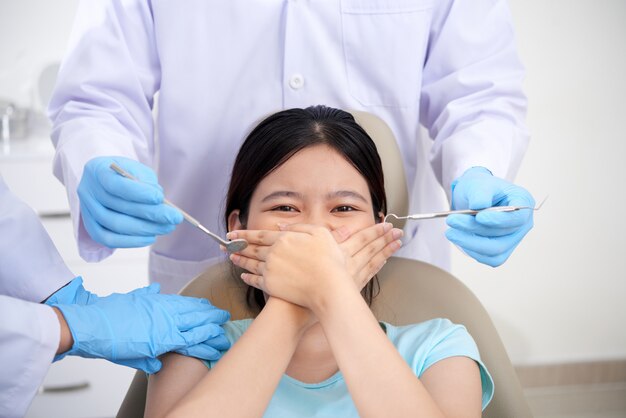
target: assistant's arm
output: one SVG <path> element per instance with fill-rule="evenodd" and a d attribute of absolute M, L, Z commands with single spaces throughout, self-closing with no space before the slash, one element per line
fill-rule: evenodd
<path fill-rule="evenodd" d="M 494 176 L 512 180 L 519 167 L 528 142 L 528 136 L 525 121 L 527 101 L 522 89 L 524 69 L 519 59 L 516 49 L 511 15 L 505 0 L 480 0 L 474 1 L 450 0 L 446 2 L 438 2 L 431 27 L 427 56 L 424 64 L 420 119 L 434 140 L 431 162 L 437 177 L 450 199 L 451 183 L 471 167 L 480 166 L 489 169 Z"/>
<path fill-rule="evenodd" d="M 234 417 L 262 416 L 274 393 L 278 384 L 288 365 L 299 341 L 311 318 L 307 310 L 275 298 L 270 298 L 264 308 L 248 329 L 223 357 L 210 372 L 206 373 L 192 389 L 189 384 L 190 380 L 198 381 L 197 368 L 184 359 L 176 359 L 171 364 L 164 363 L 164 370 L 150 380 L 147 403 L 146 417 L 221 417 L 225 416 Z M 178 396 L 172 396 L 171 388 L 180 384 L 184 385 L 192 390 L 186 391 L 176 389 Z"/>
<path fill-rule="evenodd" d="M 67 55 L 62 64 L 53 96 L 49 108 L 49 114 L 53 124 L 52 139 L 55 146 L 54 173 L 66 186 L 81 256 L 88 261 L 97 261 L 111 254 L 112 250 L 92 240 L 82 224 L 77 189 L 85 163 L 97 156 L 123 156 L 151 166 L 154 147 L 152 109 L 155 92 L 159 89 L 160 77 L 160 66 L 156 49 L 150 2 L 137 0 L 126 1 L 116 0 L 80 1 Z"/>
<path fill-rule="evenodd" d="M 67 267 L 40 221 L 36 213 L 12 193 L 0 176 L 0 295 L 5 295 L 27 301 L 38 302 L 42 301 L 72 280 L 75 276 Z"/>
<path fill-rule="evenodd" d="M 52 308 L 48 306 L 0 295 L 0 359 L 2 371 L 0 375 L 0 417 L 23 417 L 44 378 L 53 359 L 59 348 L 60 338 L 60 328 L 59 321 Z"/>

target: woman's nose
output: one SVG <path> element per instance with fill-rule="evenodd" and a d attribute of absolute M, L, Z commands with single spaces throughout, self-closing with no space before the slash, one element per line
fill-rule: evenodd
<path fill-rule="evenodd" d="M 336 221 L 330 214 L 326 213 L 311 213 L 307 215 L 305 222 L 308 224 L 319 226 L 323 226 L 327 228 L 332 231 L 340 226 Z"/>

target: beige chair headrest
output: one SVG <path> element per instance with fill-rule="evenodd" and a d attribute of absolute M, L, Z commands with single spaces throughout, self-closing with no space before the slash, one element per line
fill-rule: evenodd
<path fill-rule="evenodd" d="M 382 161 L 388 206 L 388 213 L 394 213 L 400 215 L 404 215 L 408 213 L 408 192 L 406 178 L 401 154 L 393 133 L 384 120 L 370 113 L 362 111 L 349 111 L 368 134 L 374 141 Z M 388 220 L 399 228 L 403 228 L 405 220 Z"/>

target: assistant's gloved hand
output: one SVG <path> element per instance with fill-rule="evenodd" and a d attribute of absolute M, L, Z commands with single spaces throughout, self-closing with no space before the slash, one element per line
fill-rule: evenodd
<path fill-rule="evenodd" d="M 506 261 L 514 249 L 533 226 L 533 211 L 524 209 L 512 212 L 481 212 L 475 216 L 469 215 L 449 215 L 446 222 L 450 228 L 446 231 L 446 237 L 460 248 L 468 255 L 480 262 L 494 267 L 499 266 Z M 474 167 L 469 169 L 461 176 L 452 183 L 452 210 L 471 209 L 476 210 L 494 206 L 524 206 L 535 207 L 535 201 L 528 191 L 505 180 L 493 176 L 490 171 L 482 167 Z"/>
<path fill-rule="evenodd" d="M 182 214 L 177 210 L 163 203 L 163 191 L 157 180 L 156 174 L 148 167 L 136 161 L 122 157 L 97 157 L 86 163 L 77 191 L 80 202 L 81 217 L 86 230 L 94 241 L 111 248 L 143 247 L 152 244 L 158 235 L 169 234 L 183 219 Z M 109 167 L 114 162 L 141 181 L 134 181 L 121 176 Z"/>
<path fill-rule="evenodd" d="M 45 305 L 54 306 L 60 304 L 65 304 L 88 305 L 96 302 L 102 298 L 99 296 L 85 289 L 83 285 L 83 280 L 81 276 L 77 276 L 65 286 L 60 289 L 45 300 Z M 158 293 L 158 289 L 155 291 L 153 287 L 147 287 L 136 289 L 130 293 L 137 295 L 143 293 Z"/>
<path fill-rule="evenodd" d="M 151 285 L 125 294 L 112 294 L 87 305 L 67 304 L 54 304 L 62 313 L 70 329 L 74 342 L 71 350 L 56 357 L 55 361 L 67 355 L 74 355 L 90 358 L 104 358 L 116 363 L 142 370 L 148 373 L 154 373 L 161 369 L 161 362 L 156 358 L 167 352 L 176 351 L 186 355 L 208 360 L 217 360 L 221 355 L 221 351 L 226 350 L 230 344 L 226 338 L 221 325 L 230 318 L 228 312 L 215 308 L 207 300 L 176 295 L 163 295 L 158 293 L 160 288 L 158 284 Z"/>
<path fill-rule="evenodd" d="M 68 304 L 87 305 L 95 302 L 100 299 L 97 295 L 86 290 L 83 286 L 83 279 L 79 275 L 66 285 L 50 296 L 45 302 L 46 305 Z"/>

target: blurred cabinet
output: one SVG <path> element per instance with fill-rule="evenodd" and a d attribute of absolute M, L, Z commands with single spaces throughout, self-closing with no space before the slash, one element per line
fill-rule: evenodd
<path fill-rule="evenodd" d="M 50 139 L 40 136 L 19 140 L 13 140 L 8 154 L 0 153 L 0 172 L 5 182 L 14 193 L 39 213 L 46 214 L 56 214 L 68 211 L 68 205 L 64 187 L 52 174 L 52 160 L 54 152 Z"/>
<path fill-rule="evenodd" d="M 87 263 L 80 258 L 74 236 L 64 187 L 52 174 L 53 147 L 49 139 L 41 136 L 12 143 L 11 153 L 0 155 L 0 173 L 11 190 L 41 215 L 42 222 L 71 271 L 83 277 L 87 289 L 100 295 L 105 295 L 115 292 L 125 292 L 148 284 L 148 248 L 119 250 L 110 257 L 100 263 Z M 134 370 L 102 360 L 68 357 L 52 365 L 38 394 L 31 405 L 26 417 L 31 418 L 101 418 L 114 417 L 134 374 Z"/>

